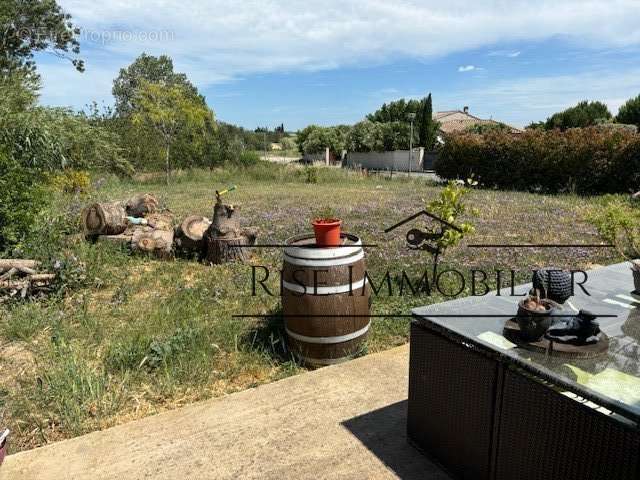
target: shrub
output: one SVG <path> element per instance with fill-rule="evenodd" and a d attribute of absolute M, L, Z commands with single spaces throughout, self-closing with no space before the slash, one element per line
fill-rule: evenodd
<path fill-rule="evenodd" d="M 91 180 L 89 174 L 85 171 L 72 170 L 70 169 L 54 175 L 51 181 L 53 186 L 60 191 L 67 193 L 86 193 L 89 191 L 91 184 Z"/>
<path fill-rule="evenodd" d="M 434 166 L 437 175 L 446 179 L 464 179 L 473 175 L 483 186 L 494 188 L 547 192 L 562 192 L 573 191 L 582 194 L 625 192 L 640 185 L 640 136 L 624 131 L 594 128 L 572 129 L 563 132 L 557 131 L 532 130 L 516 135 L 503 132 L 491 132 L 485 135 L 463 133 L 448 135 Z"/>
<path fill-rule="evenodd" d="M 245 151 L 240 154 L 238 161 L 238 164 L 243 167 L 250 167 L 256 165 L 261 161 L 259 154 L 253 151 Z"/>
<path fill-rule="evenodd" d="M 590 215 L 589 220 L 595 225 L 603 239 L 611 244 L 615 245 L 620 254 L 628 259 L 636 259 L 640 258 L 640 209 L 632 205 L 629 200 L 625 200 L 618 198 L 614 198 L 603 206 Z"/>
<path fill-rule="evenodd" d="M 315 166 L 306 165 L 304 168 L 304 173 L 305 183 L 313 184 L 317 184 L 318 182 L 318 170 Z"/>
<path fill-rule="evenodd" d="M 41 175 L 37 170 L 25 167 L 15 160 L 0 151 L 0 253 L 21 242 L 29 233 L 41 208 L 45 206 L 45 189 L 40 185 Z"/>

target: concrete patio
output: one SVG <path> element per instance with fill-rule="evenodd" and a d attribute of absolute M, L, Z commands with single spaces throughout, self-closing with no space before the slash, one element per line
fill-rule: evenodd
<path fill-rule="evenodd" d="M 371 355 L 343 364 L 324 368 L 221 398 L 215 399 L 48 446 L 7 457 L 0 471 L 0 480 L 121 479 L 280 479 L 285 478 L 308 479 L 449 479 L 442 471 L 407 443 L 405 431 L 408 372 L 408 346 L 403 346 L 382 353 Z"/>

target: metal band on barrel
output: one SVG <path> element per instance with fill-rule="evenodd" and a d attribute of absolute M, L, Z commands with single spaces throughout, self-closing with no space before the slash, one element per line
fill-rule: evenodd
<path fill-rule="evenodd" d="M 352 264 L 364 258 L 364 251 L 361 249 L 359 253 L 352 256 L 341 258 L 315 259 L 312 260 L 292 257 L 285 253 L 284 258 L 287 263 L 301 266 L 314 267 L 336 266 Z"/>
<path fill-rule="evenodd" d="M 355 339 L 365 334 L 369 330 L 371 322 L 369 322 L 364 328 L 346 335 L 327 337 L 311 337 L 298 334 L 286 328 L 286 331 L 289 336 L 294 339 L 302 342 L 316 344 L 331 344 L 340 343 Z"/>

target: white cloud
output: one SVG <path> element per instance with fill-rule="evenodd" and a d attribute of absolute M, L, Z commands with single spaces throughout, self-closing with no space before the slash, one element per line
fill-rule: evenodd
<path fill-rule="evenodd" d="M 467 65 L 465 66 L 459 66 L 458 68 L 458 72 L 467 72 L 471 71 L 476 70 L 476 67 L 473 65 Z"/>
<path fill-rule="evenodd" d="M 76 100 L 78 94 L 64 96 L 57 91 L 65 88 L 78 92 L 89 87 L 79 85 L 94 74 L 93 98 L 109 98 L 110 88 L 105 88 L 119 68 L 128 64 L 143 51 L 153 54 L 166 53 L 173 56 L 177 70 L 184 71 L 200 87 L 253 74 L 280 71 L 310 71 L 335 68 L 346 65 L 379 64 L 398 57 L 430 58 L 504 42 L 547 39 L 558 35 L 596 46 L 622 47 L 640 45 L 640 31 L 637 27 L 638 0 L 510 0 L 506 9 L 505 3 L 492 0 L 465 1 L 405 0 L 390 2 L 383 0 L 279 0 L 161 0 L 105 0 L 98 2 L 83 0 L 58 0 L 80 27 L 88 31 L 87 38 L 97 40 L 83 42 L 83 56 L 87 61 L 88 74 L 62 81 L 44 69 L 45 97 Z M 109 75 L 108 79 L 99 79 L 98 75 Z"/>
<path fill-rule="evenodd" d="M 497 56 L 502 57 L 515 58 L 521 55 L 521 51 L 498 50 L 497 50 L 495 50 L 488 53 L 489 56 Z"/>

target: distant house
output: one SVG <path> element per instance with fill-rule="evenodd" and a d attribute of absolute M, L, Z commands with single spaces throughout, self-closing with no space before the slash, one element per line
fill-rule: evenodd
<path fill-rule="evenodd" d="M 496 125 L 502 123 L 491 119 L 483 119 L 469 114 L 469 107 L 465 106 L 462 110 L 456 110 L 436 112 L 433 115 L 433 119 L 438 121 L 440 125 L 439 131 L 440 135 L 463 131 L 470 127 L 477 125 Z M 511 129 L 511 133 L 522 133 L 523 130 L 507 125 Z"/>

